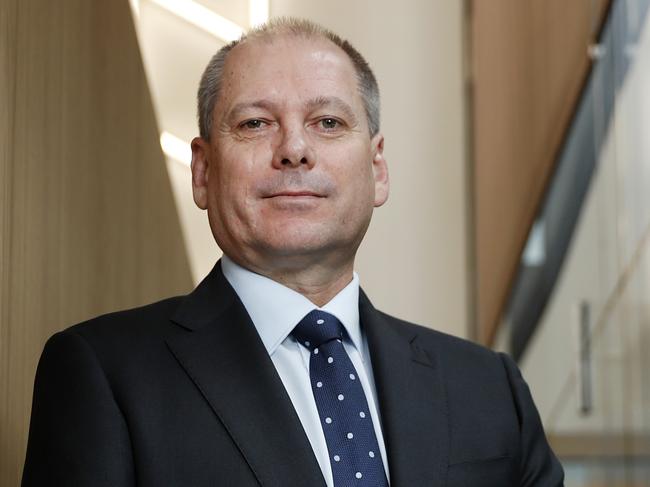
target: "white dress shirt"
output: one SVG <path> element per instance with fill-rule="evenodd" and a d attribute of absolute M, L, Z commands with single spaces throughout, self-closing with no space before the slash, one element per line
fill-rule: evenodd
<path fill-rule="evenodd" d="M 291 332 L 304 316 L 314 309 L 320 309 L 337 317 L 347 332 L 343 341 L 343 345 L 355 368 L 366 396 L 387 477 L 389 477 L 387 459 L 376 400 L 376 394 L 367 341 L 360 328 L 358 299 L 359 293 L 359 276 L 354 272 L 352 281 L 324 306 L 319 308 L 301 294 L 275 281 L 241 267 L 224 255 L 221 262 L 224 275 L 239 297 L 251 318 L 295 408 L 321 469 L 328 487 L 333 487 L 333 476 L 325 438 L 311 386 L 309 371 L 310 351 L 291 336 Z"/>

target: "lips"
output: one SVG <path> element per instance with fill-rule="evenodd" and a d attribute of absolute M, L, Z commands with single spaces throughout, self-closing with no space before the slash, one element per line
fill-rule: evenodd
<path fill-rule="evenodd" d="M 293 190 L 289 191 L 282 191 L 274 193 L 265 197 L 265 198 L 288 197 L 313 197 L 317 198 L 324 197 L 324 195 L 312 191 L 306 190 Z"/>

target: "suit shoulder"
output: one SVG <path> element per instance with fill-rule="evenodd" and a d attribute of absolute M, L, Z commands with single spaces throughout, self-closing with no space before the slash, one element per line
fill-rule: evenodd
<path fill-rule="evenodd" d="M 462 361 L 467 367 L 467 363 L 485 363 L 485 361 L 502 366 L 500 357 L 498 353 L 484 346 L 467 339 L 459 337 L 428 327 L 403 320 L 381 312 L 383 318 L 393 326 L 396 331 L 413 343 L 427 350 L 435 351 L 436 356 L 442 357 L 447 361 Z"/>
<path fill-rule="evenodd" d="M 159 334 L 170 323 L 170 319 L 184 298 L 184 296 L 176 296 L 138 307 L 103 314 L 72 326 L 62 331 L 66 333 L 76 333 L 87 339 L 94 338 L 102 338 L 107 339 L 113 336 L 125 338 L 145 334 Z"/>
<path fill-rule="evenodd" d="M 50 337 L 45 346 L 43 357 L 53 357 L 43 362 L 50 365 L 61 360 L 62 355 L 69 354 L 95 361 L 104 372 L 113 386 L 119 383 L 128 383 L 127 377 L 139 371 L 144 374 L 152 367 L 169 359 L 165 340 L 178 328 L 172 320 L 175 311 L 182 302 L 183 297 L 172 297 L 161 301 L 130 309 L 104 314 L 67 328 Z"/>

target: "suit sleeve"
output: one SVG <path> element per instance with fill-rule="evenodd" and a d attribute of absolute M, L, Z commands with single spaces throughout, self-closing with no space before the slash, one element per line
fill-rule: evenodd
<path fill-rule="evenodd" d="M 538 412 L 532 398 L 529 388 L 517 366 L 511 358 L 504 354 L 500 355 L 507 373 L 519 419 L 521 447 L 520 454 L 520 487 L 556 487 L 564 485 L 564 473 L 561 465 L 548 444 Z"/>
<path fill-rule="evenodd" d="M 27 450 L 22 482 L 23 487 L 40 486 L 126 487 L 135 485 L 133 462 L 129 434 L 125 420 L 114 397 L 106 375 L 89 343 L 79 333 L 69 330 L 53 335 L 46 344 L 37 369 Z"/>

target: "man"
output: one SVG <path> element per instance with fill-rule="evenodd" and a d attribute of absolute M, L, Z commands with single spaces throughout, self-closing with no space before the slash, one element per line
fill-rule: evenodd
<path fill-rule="evenodd" d="M 278 20 L 223 48 L 208 64 L 199 89 L 199 137 L 193 140 L 192 182 L 195 204 L 207 211 L 211 229 L 225 256 L 192 294 L 97 318 L 54 335 L 46 346 L 38 368 L 23 485 L 110 486 L 408 486 L 562 486 L 563 472 L 548 445 L 526 384 L 511 359 L 464 341 L 396 319 L 377 311 L 359 288 L 353 269 L 355 255 L 375 208 L 385 203 L 388 195 L 388 175 L 379 126 L 379 98 L 375 78 L 358 51 L 335 35 L 307 21 Z"/>

